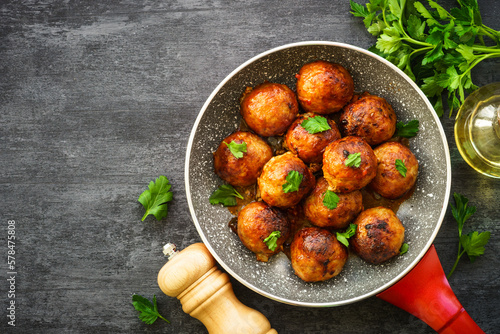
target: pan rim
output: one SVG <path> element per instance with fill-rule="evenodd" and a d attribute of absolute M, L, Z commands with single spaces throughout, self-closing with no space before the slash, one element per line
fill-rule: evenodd
<path fill-rule="evenodd" d="M 207 99 L 199 112 L 191 131 L 186 150 L 185 167 L 185 183 L 186 197 L 193 222 L 203 242 L 220 266 L 234 278 L 248 288 L 266 297 L 279 302 L 291 305 L 310 307 L 330 307 L 346 305 L 371 297 L 387 289 L 396 283 L 409 273 L 417 264 L 427 252 L 431 246 L 440 229 L 446 213 L 450 195 L 451 185 L 451 162 L 448 143 L 444 130 L 440 121 L 435 112 L 431 114 L 438 127 L 445 153 L 446 167 L 446 188 L 440 214 L 436 225 L 429 239 L 422 250 L 408 266 L 392 279 L 378 288 L 356 297 L 347 299 L 341 301 L 316 303 L 298 301 L 276 296 L 259 288 L 248 282 L 243 278 L 235 273 L 218 255 L 210 244 L 207 238 L 204 234 L 197 218 L 191 196 L 189 171 L 191 151 L 193 146 L 194 138 L 202 118 L 209 105 L 215 96 L 225 84 L 241 70 L 250 64 L 270 54 L 286 49 L 305 46 L 331 46 L 344 48 L 356 51 L 367 55 L 378 60 L 388 66 L 408 82 L 417 92 L 424 101 L 429 109 L 433 110 L 432 104 L 412 79 L 409 77 L 395 65 L 383 58 L 371 52 L 356 46 L 344 43 L 328 41 L 303 41 L 282 45 L 265 51 L 249 59 L 235 69 L 220 82 Z"/>

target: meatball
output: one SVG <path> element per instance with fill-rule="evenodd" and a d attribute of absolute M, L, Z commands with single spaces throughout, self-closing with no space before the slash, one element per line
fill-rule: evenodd
<path fill-rule="evenodd" d="M 321 163 L 322 161 L 324 151 L 327 145 L 331 142 L 341 138 L 340 132 L 337 127 L 336 123 L 332 120 L 326 120 L 331 129 L 315 133 L 310 133 L 302 126 L 302 122 L 307 119 L 310 119 L 316 117 L 323 117 L 310 113 L 299 116 L 289 128 L 285 138 L 286 145 L 291 152 L 295 154 L 306 163 Z"/>
<path fill-rule="evenodd" d="M 316 227 L 308 227 L 300 230 L 295 236 L 291 245 L 291 263 L 296 275 L 306 282 L 314 282 L 327 280 L 339 274 L 344 266 L 348 256 L 347 248 L 339 242 L 333 234 L 327 230 Z"/>
<path fill-rule="evenodd" d="M 327 180 L 332 191 L 343 193 L 350 192 L 361 189 L 369 183 L 376 176 L 377 161 L 374 153 L 371 147 L 367 144 L 365 140 L 360 137 L 352 136 L 348 136 L 335 141 L 329 144 L 325 150 L 323 158 L 323 168 L 324 176 Z M 359 165 L 355 164 L 350 166 L 345 165 L 347 160 L 359 156 Z"/>
<path fill-rule="evenodd" d="M 260 191 L 260 195 L 263 200 L 270 205 L 282 208 L 287 208 L 298 204 L 302 198 L 314 188 L 315 184 L 315 177 L 307 167 L 304 162 L 290 152 L 286 152 L 285 154 L 274 157 L 266 163 L 258 180 L 258 186 Z M 293 185 L 298 185 L 296 190 Z M 288 176 L 290 180 L 286 180 Z"/>
<path fill-rule="evenodd" d="M 320 60 L 303 65 L 296 76 L 297 80 L 296 86 L 299 103 L 306 112 L 313 112 L 319 114 L 330 114 L 338 111 L 352 99 L 354 91 L 354 85 L 352 77 L 344 67 L 338 64 Z"/>
<path fill-rule="evenodd" d="M 414 186 L 418 173 L 418 161 L 410 149 L 398 142 L 387 142 L 374 149 L 378 165 L 377 170 L 377 174 L 369 185 L 373 190 L 385 198 L 394 199 L 401 197 Z M 403 173 L 402 175 L 396 167 L 396 163 L 403 164 Z M 407 168 L 405 173 L 404 168 Z"/>
<path fill-rule="evenodd" d="M 373 146 L 388 140 L 392 137 L 396 129 L 396 125 L 397 117 L 392 107 L 384 98 L 366 93 L 354 98 L 349 104 L 344 107 L 340 117 L 340 125 L 343 136 L 359 136 L 364 138 L 369 144 Z"/>
<path fill-rule="evenodd" d="M 381 263 L 399 254 L 404 238 L 404 228 L 401 222 L 393 211 L 384 207 L 376 207 L 365 210 L 361 213 L 354 222 L 357 226 L 356 233 L 350 240 L 353 250 L 363 259 L 368 262 L 375 264 Z"/>
<path fill-rule="evenodd" d="M 234 186 L 248 186 L 254 184 L 261 172 L 264 165 L 272 158 L 273 154 L 271 147 L 262 139 L 258 136 L 249 132 L 237 131 L 227 137 L 222 141 L 214 155 L 214 165 L 216 174 L 224 180 Z M 246 150 L 241 158 L 237 158 L 230 150 L 228 146 L 233 141 L 237 144 L 246 143 Z"/>
<path fill-rule="evenodd" d="M 241 100 L 241 114 L 246 123 L 253 131 L 262 136 L 271 136 L 282 135 L 295 119 L 299 112 L 297 99 L 295 93 L 284 84 L 265 82 L 248 91 L 245 92 Z"/>
<path fill-rule="evenodd" d="M 270 206 L 263 202 L 252 202 L 244 207 L 238 214 L 237 225 L 237 232 L 240 239 L 245 246 L 250 250 L 255 253 L 258 261 L 267 262 L 271 256 L 277 253 L 281 250 L 282 244 L 287 240 L 290 235 L 290 225 L 284 214 L 277 209 Z M 264 240 L 269 237 L 271 233 L 279 230 L 280 234 L 276 241 L 276 248 L 273 250 L 268 247 Z"/>
<path fill-rule="evenodd" d="M 315 225 L 321 227 L 331 227 L 337 229 L 343 229 L 349 225 L 363 209 L 362 196 L 361 192 L 358 190 L 348 193 L 338 193 L 339 200 L 335 209 L 329 209 L 322 203 L 326 192 L 328 189 L 328 183 L 325 178 L 320 178 L 317 182 L 316 186 L 312 193 L 306 198 L 303 205 L 305 217 Z"/>

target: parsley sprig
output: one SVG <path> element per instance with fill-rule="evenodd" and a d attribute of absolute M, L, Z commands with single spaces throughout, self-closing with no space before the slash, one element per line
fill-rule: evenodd
<path fill-rule="evenodd" d="M 355 235 L 357 227 L 357 225 L 351 223 L 345 232 L 336 232 L 336 234 L 337 240 L 347 247 L 349 246 L 349 244 L 348 239 Z"/>
<path fill-rule="evenodd" d="M 214 205 L 218 204 L 222 204 L 224 206 L 236 206 L 237 202 L 236 198 L 244 199 L 242 195 L 232 186 L 228 184 L 223 184 L 218 187 L 211 195 L 209 199 L 210 204 Z"/>
<path fill-rule="evenodd" d="M 331 128 L 326 118 L 321 116 L 313 116 L 315 117 L 308 118 L 302 121 L 301 126 L 311 134 L 313 134 L 325 131 L 332 129 Z"/>
<path fill-rule="evenodd" d="M 443 112 L 442 93 L 447 93 L 447 101 L 451 116 L 454 110 L 458 109 L 465 98 L 465 94 L 478 88 L 471 81 L 471 71 L 477 64 L 486 59 L 500 57 L 500 32 L 486 26 L 482 22 L 477 0 L 456 0 L 460 6 L 448 11 L 433 0 L 426 0 L 428 7 L 416 0 L 372 0 L 364 6 L 350 0 L 353 16 L 362 17 L 368 32 L 377 37 L 377 42 L 369 50 L 386 58 L 401 69 L 418 84 L 433 104 L 438 116 L 442 116 Z M 485 36 L 489 39 L 491 46 L 487 46 L 484 40 Z"/>
<path fill-rule="evenodd" d="M 168 323 L 170 323 L 170 321 L 163 317 L 158 311 L 156 297 L 154 294 L 152 302 L 146 298 L 140 295 L 134 294 L 132 297 L 132 303 L 135 309 L 140 312 L 139 317 L 141 320 L 147 324 L 151 324 L 155 322 L 159 317 Z"/>
<path fill-rule="evenodd" d="M 395 166 L 396 170 L 403 176 L 404 179 L 406 177 L 407 169 L 404 161 L 400 159 L 396 159 L 395 162 Z"/>
<path fill-rule="evenodd" d="M 172 192 L 170 190 L 171 186 L 168 179 L 165 176 L 161 175 L 153 182 L 152 180 L 149 184 L 147 189 L 139 196 L 138 201 L 143 205 L 146 210 L 144 215 L 141 220 L 144 221 L 148 215 L 153 214 L 158 221 L 167 216 L 167 205 L 166 203 L 172 200 L 173 196 Z"/>
<path fill-rule="evenodd" d="M 485 250 L 484 246 L 488 243 L 491 233 L 488 231 L 480 233 L 476 231 L 470 233 L 466 235 L 462 234 L 463 227 L 466 220 L 470 218 L 476 211 L 476 206 L 468 206 L 468 199 L 458 193 L 454 193 L 454 198 L 456 207 L 449 203 L 452 209 L 452 213 L 458 225 L 459 239 L 458 252 L 456 260 L 451 270 L 447 276 L 448 279 L 454 271 L 461 257 L 466 253 L 469 257 L 470 261 L 474 262 L 477 257 L 483 254 Z"/>
<path fill-rule="evenodd" d="M 396 124 L 397 134 L 397 136 L 408 138 L 415 137 L 419 130 L 419 120 L 414 119 L 416 120 L 412 120 L 405 124 L 405 123 L 401 121 Z"/>
<path fill-rule="evenodd" d="M 361 153 L 359 152 L 357 153 L 353 153 L 348 155 L 347 159 L 345 161 L 345 166 L 359 168 L 361 164 Z"/>
<path fill-rule="evenodd" d="M 291 171 L 287 174 L 286 178 L 286 182 L 282 185 L 283 192 L 286 193 L 295 192 L 299 190 L 303 178 L 303 174 L 302 174 L 297 171 Z"/>
<path fill-rule="evenodd" d="M 242 154 L 247 152 L 247 146 L 246 142 L 243 141 L 242 143 L 236 143 L 235 141 L 231 141 L 229 144 L 225 142 L 224 142 L 232 154 L 236 159 L 238 159 L 242 158 L 244 154 Z"/>
<path fill-rule="evenodd" d="M 323 198 L 323 205 L 329 209 L 332 210 L 336 209 L 338 204 L 340 200 L 339 196 L 334 192 L 330 190 L 326 190 L 325 194 Z"/>
<path fill-rule="evenodd" d="M 268 237 L 267 237 L 263 240 L 266 245 L 271 251 L 275 251 L 277 247 L 277 241 L 281 236 L 281 231 L 274 231 L 270 233 Z"/>

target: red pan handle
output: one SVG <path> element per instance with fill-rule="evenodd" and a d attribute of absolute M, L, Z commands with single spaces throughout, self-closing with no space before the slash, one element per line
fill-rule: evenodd
<path fill-rule="evenodd" d="M 400 281 L 376 296 L 408 312 L 422 320 L 439 333 L 444 334 L 466 333 L 469 334 L 484 333 L 479 326 L 475 323 L 462 306 L 453 292 L 447 280 L 435 249 L 433 244 L 428 251 L 418 264 L 404 277 Z"/>

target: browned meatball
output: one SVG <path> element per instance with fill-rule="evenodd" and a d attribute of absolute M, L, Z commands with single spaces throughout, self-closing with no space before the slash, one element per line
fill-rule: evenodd
<path fill-rule="evenodd" d="M 296 118 L 299 112 L 297 99 L 295 93 L 284 84 L 266 82 L 257 86 L 248 92 L 246 92 L 241 100 L 241 113 L 243 118 L 249 127 L 258 134 L 262 136 L 274 136 L 283 134 Z"/>
<path fill-rule="evenodd" d="M 312 193 L 306 198 L 303 205 L 305 216 L 315 225 L 321 227 L 331 227 L 337 229 L 341 229 L 347 227 L 363 209 L 362 196 L 361 192 L 357 190 L 349 193 L 338 193 L 339 200 L 336 209 L 328 209 L 323 203 L 323 201 L 325 194 L 328 189 L 328 182 L 323 178 L 319 178 L 317 182 L 316 186 Z"/>
<path fill-rule="evenodd" d="M 348 256 L 347 248 L 340 243 L 333 234 L 326 230 L 316 227 L 308 227 L 300 230 L 295 236 L 291 245 L 291 263 L 296 275 L 306 282 L 314 282 L 327 280 L 339 274 L 344 266 Z"/>
<path fill-rule="evenodd" d="M 258 185 L 260 192 L 261 198 L 270 205 L 283 208 L 287 208 L 299 203 L 302 198 L 315 186 L 315 178 L 302 160 L 290 152 L 274 157 L 266 163 L 258 180 Z M 297 172 L 302 175 L 302 179 L 296 191 L 288 189 L 286 193 L 283 186 L 291 183 L 287 181 L 287 176 L 292 172 Z"/>
<path fill-rule="evenodd" d="M 372 149 L 362 137 L 348 136 L 335 141 L 328 145 L 323 156 L 323 168 L 324 176 L 327 180 L 332 191 L 343 193 L 350 192 L 361 189 L 369 183 L 376 176 L 377 161 Z M 352 153 L 353 157 L 359 153 L 360 161 L 359 167 L 354 166 L 347 166 L 346 161 Z"/>
<path fill-rule="evenodd" d="M 401 222 L 393 211 L 384 207 L 377 207 L 364 210 L 353 223 L 357 225 L 356 233 L 350 240 L 353 250 L 363 259 L 368 262 L 375 264 L 381 263 L 399 254 L 402 245 L 404 240 L 404 228 Z"/>
<path fill-rule="evenodd" d="M 244 207 L 238 214 L 237 232 L 240 239 L 247 248 L 256 254 L 257 260 L 267 262 L 270 257 L 280 251 L 282 245 L 288 238 L 290 234 L 290 225 L 284 214 L 277 209 L 270 206 L 263 202 L 252 202 Z M 276 241 L 276 248 L 272 251 L 264 241 L 271 233 L 276 231 L 280 231 L 281 235 Z"/>
<path fill-rule="evenodd" d="M 366 93 L 357 98 L 353 98 L 351 102 L 343 108 L 343 111 L 340 116 L 340 125 L 343 136 L 358 136 L 362 137 L 371 145 L 376 145 L 390 139 L 393 135 L 396 129 L 396 125 L 397 117 L 392 107 L 384 98 Z"/>
<path fill-rule="evenodd" d="M 291 152 L 295 154 L 306 163 L 321 163 L 322 161 L 324 150 L 329 143 L 342 137 L 341 136 L 336 124 L 333 120 L 327 119 L 327 122 L 331 129 L 315 133 L 310 133 L 302 126 L 302 122 L 307 119 L 314 119 L 314 117 L 323 117 L 310 113 L 299 116 L 289 128 L 286 134 L 285 140 L 288 148 Z"/>
<path fill-rule="evenodd" d="M 300 104 L 305 111 L 320 114 L 330 114 L 338 111 L 351 100 L 354 92 L 354 86 L 352 77 L 344 67 L 338 64 L 320 60 L 303 65 L 296 76 L 297 80 L 297 95 Z"/>
<path fill-rule="evenodd" d="M 271 147 L 265 141 L 255 134 L 248 132 L 239 131 L 230 135 L 223 140 L 214 154 L 214 163 L 215 171 L 219 177 L 234 186 L 248 186 L 254 184 L 261 172 L 264 165 L 272 158 L 273 154 Z M 233 141 L 238 144 L 246 143 L 246 150 L 241 158 L 236 158 L 227 146 Z"/>
<path fill-rule="evenodd" d="M 387 142 L 373 149 L 378 161 L 377 174 L 369 186 L 376 192 L 382 196 L 391 199 L 399 198 L 414 186 L 418 173 L 418 161 L 410 149 L 398 142 Z M 403 163 L 406 172 L 403 171 L 404 177 L 396 168 L 396 163 L 400 164 Z M 399 159 L 402 161 L 395 162 Z"/>

